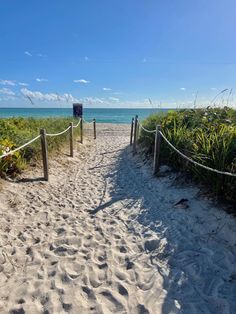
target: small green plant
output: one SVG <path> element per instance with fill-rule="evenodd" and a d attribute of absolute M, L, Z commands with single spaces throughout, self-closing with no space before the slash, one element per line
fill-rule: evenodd
<path fill-rule="evenodd" d="M 11 176 L 16 174 L 19 173 L 20 169 L 22 169 L 24 165 L 25 164 L 21 154 L 19 151 L 16 152 L 1 159 L 0 160 L 0 176 L 11 175 Z M 15 144 L 9 140 L 7 139 L 3 139 L 5 140 L 0 140 L 0 156 L 9 152 L 15 148 L 16 148 Z"/>

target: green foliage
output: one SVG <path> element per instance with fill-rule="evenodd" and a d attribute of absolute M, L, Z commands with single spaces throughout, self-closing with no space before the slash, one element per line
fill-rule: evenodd
<path fill-rule="evenodd" d="M 161 125 L 163 133 L 173 145 L 186 155 L 198 162 L 212 168 L 228 172 L 236 173 L 236 110 L 228 108 L 209 108 L 205 109 L 192 109 L 176 111 L 170 111 L 167 115 L 161 116 L 157 114 L 147 118 L 143 123 L 146 128 L 152 130 L 157 124 Z M 211 187 L 216 194 L 236 203 L 236 178 L 216 174 L 193 165 L 186 161 L 169 147 L 168 144 L 162 141 L 161 152 L 161 162 L 169 164 L 174 168 L 183 170 L 190 174 L 195 179 Z M 149 153 L 152 153 L 154 145 L 154 134 L 148 134 L 142 130 L 140 133 L 140 141 L 146 148 Z"/>
<path fill-rule="evenodd" d="M 22 145 L 38 135 L 41 128 L 46 129 L 47 133 L 57 133 L 63 130 L 69 126 L 69 123 L 74 120 L 71 118 L 49 118 L 45 119 L 25 118 L 10 118 L 6 119 L 0 119 L 0 156 L 6 152 Z M 4 177 L 6 175 L 14 175 L 21 171 L 25 166 L 25 164 L 31 160 L 40 156 L 41 148 L 40 139 L 25 148 L 19 152 L 19 151 L 10 156 L 0 159 L 0 176 Z M 49 152 L 59 150 L 61 146 L 68 142 L 69 144 L 68 136 L 68 132 L 60 136 L 51 138 L 47 138 Z M 79 135 L 79 127 L 74 130 L 75 135 Z M 76 119 L 75 123 L 78 123 Z"/>
<path fill-rule="evenodd" d="M 3 157 L 5 158 L 0 159 L 0 176 L 3 177 L 6 175 L 14 175 L 19 172 L 19 170 L 23 168 L 24 164 L 24 161 L 19 151 L 18 151 L 13 154 L 9 156 Z M 15 144 L 7 139 L 3 139 L 5 140 L 0 140 L 0 155 L 7 153 L 15 148 Z"/>

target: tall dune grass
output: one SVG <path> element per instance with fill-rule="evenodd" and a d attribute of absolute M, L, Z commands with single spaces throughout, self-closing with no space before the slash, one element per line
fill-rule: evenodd
<path fill-rule="evenodd" d="M 165 115 L 161 115 L 155 114 L 147 118 L 143 123 L 146 128 L 151 129 L 155 129 L 156 124 L 160 124 L 164 134 L 172 144 L 182 152 L 193 159 L 202 164 L 219 170 L 236 173 L 236 110 L 225 107 L 226 108 L 213 108 L 188 110 L 172 111 Z M 169 165 L 175 169 L 181 170 L 191 175 L 193 179 L 205 184 L 215 192 L 218 196 L 222 196 L 226 199 L 236 204 L 236 178 L 221 175 L 205 170 L 187 162 L 175 152 L 162 140 L 161 149 L 161 162 Z M 141 131 L 139 139 L 149 153 L 153 153 L 154 141 L 154 135 Z"/>
<path fill-rule="evenodd" d="M 41 128 L 45 128 L 48 133 L 57 133 L 63 130 L 69 126 L 69 123 L 73 121 L 73 118 L 49 118 L 45 119 L 25 118 L 5 118 L 0 120 L 0 156 L 6 151 L 11 150 L 20 146 L 27 142 L 38 135 Z M 0 160 L 0 176 L 4 177 L 6 175 L 14 175 L 21 171 L 29 161 L 40 156 L 41 150 L 40 139 L 18 152 L 17 152 L 11 156 L 6 157 Z M 69 144 L 68 132 L 60 136 L 51 138 L 49 136 L 47 139 L 49 152 L 55 151 L 59 150 L 67 141 Z M 79 127 L 74 130 L 75 135 L 79 135 Z M 76 119 L 75 123 L 78 123 Z"/>

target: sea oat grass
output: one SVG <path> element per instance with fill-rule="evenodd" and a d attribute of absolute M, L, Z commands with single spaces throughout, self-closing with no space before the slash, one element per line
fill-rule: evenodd
<path fill-rule="evenodd" d="M 170 111 L 165 115 L 154 114 L 142 122 L 147 129 L 155 129 L 156 124 L 160 124 L 165 135 L 174 146 L 186 155 L 198 162 L 212 168 L 227 172 L 236 173 L 236 110 L 224 107 L 226 108 L 221 108 L 189 109 L 177 111 Z M 175 169 L 184 171 L 190 174 L 196 180 L 205 184 L 215 192 L 218 196 L 222 196 L 232 202 L 236 203 L 236 178 L 217 174 L 206 170 L 187 162 L 168 146 L 169 145 L 162 140 L 161 151 L 161 162 L 171 165 Z M 142 130 L 140 133 L 139 141 L 146 147 L 147 152 L 152 153 L 154 144 L 154 134 L 148 134 Z"/>

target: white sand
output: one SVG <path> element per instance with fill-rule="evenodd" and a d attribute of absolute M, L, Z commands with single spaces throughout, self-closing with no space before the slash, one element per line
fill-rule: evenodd
<path fill-rule="evenodd" d="M 40 181 L 15 183 L 8 182 L 1 188 L 0 237 L 0 313 L 77 313 L 154 313 L 236 313 L 236 223 L 233 217 L 204 200 L 199 198 L 197 188 L 177 185 L 173 173 L 160 178 L 153 178 L 151 166 L 143 162 L 140 157 L 133 157 L 129 145 L 129 128 L 125 126 L 100 125 L 97 140 L 88 140 L 76 151 L 74 159 L 62 155 L 50 163 L 50 183 Z M 189 207 L 185 209 L 172 206 L 182 198 L 187 198 Z M 41 175 L 39 168 L 24 174 L 29 178 L 36 178 Z"/>

